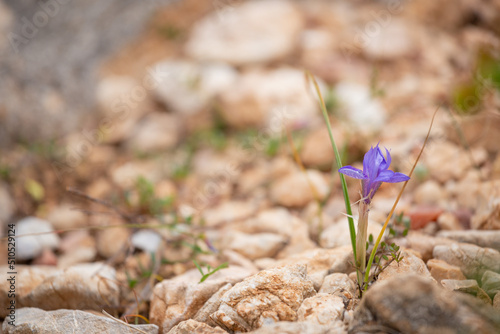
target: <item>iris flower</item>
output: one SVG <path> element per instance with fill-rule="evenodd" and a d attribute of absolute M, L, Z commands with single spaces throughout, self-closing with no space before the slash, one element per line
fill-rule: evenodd
<path fill-rule="evenodd" d="M 407 175 L 397 172 L 388 169 L 391 163 L 391 157 L 389 152 L 386 148 L 386 156 L 385 158 L 377 143 L 377 146 L 372 148 L 365 154 L 363 162 L 363 170 L 358 169 L 351 166 L 345 166 L 339 169 L 339 172 L 353 178 L 362 180 L 362 192 L 363 200 L 366 204 L 370 204 L 375 193 L 383 182 L 392 183 L 404 182 L 410 179 Z"/>

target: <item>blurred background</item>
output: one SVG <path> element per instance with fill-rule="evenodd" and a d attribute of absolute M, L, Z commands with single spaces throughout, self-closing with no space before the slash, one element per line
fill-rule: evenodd
<path fill-rule="evenodd" d="M 5 225 L 31 215 L 48 220 L 48 230 L 109 224 L 92 202 L 66 191 L 69 186 L 134 214 L 175 213 L 219 222 L 247 215 L 266 207 L 285 206 L 307 221 L 314 211 L 314 195 L 308 185 L 287 177 L 302 165 L 311 170 L 311 178 L 322 196 L 331 195 L 326 208 L 329 222 L 341 217 L 342 203 L 338 190 L 338 180 L 330 176 L 333 154 L 314 90 L 303 74 L 308 69 L 318 80 L 345 163 L 359 165 L 366 149 L 378 142 L 392 150 L 394 169 L 408 172 L 424 140 L 434 110 L 441 105 L 430 144 L 402 206 L 407 209 L 417 206 L 432 207 L 417 229 L 449 212 L 448 228 L 467 228 L 483 206 L 489 208 L 500 176 L 500 100 L 500 1 L 479 0 L 440 1 L 424 0 L 336 1 L 134 0 L 2 0 L 0 6 L 0 221 Z M 52 246 L 53 257 L 41 258 L 41 250 L 25 255 L 23 260 L 53 263 L 65 250 Z M 109 257 L 113 252 L 102 248 L 84 258 L 65 258 L 66 265 Z M 387 212 L 393 198 L 384 202 L 382 194 L 376 211 Z M 228 202 L 232 204 L 218 211 L 207 211 Z M 393 197 L 393 189 L 380 190 Z M 352 197 L 359 196 L 353 185 Z M 319 232 L 309 231 L 316 240 Z"/>

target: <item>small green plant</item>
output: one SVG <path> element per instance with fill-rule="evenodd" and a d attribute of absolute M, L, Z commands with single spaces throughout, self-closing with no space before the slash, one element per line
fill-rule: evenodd
<path fill-rule="evenodd" d="M 138 203 L 139 207 L 147 213 L 153 216 L 156 216 L 172 208 L 174 202 L 174 198 L 170 196 L 162 198 L 156 197 L 155 193 L 155 189 L 153 183 L 141 176 L 136 180 L 135 188 L 138 194 L 139 199 Z"/>
<path fill-rule="evenodd" d="M 200 283 L 204 282 L 206 279 L 218 271 L 224 268 L 228 268 L 228 263 L 226 262 L 214 268 L 213 269 L 210 265 L 206 265 L 206 273 L 194 258 L 193 262 L 199 271 L 202 276 L 199 282 Z"/>

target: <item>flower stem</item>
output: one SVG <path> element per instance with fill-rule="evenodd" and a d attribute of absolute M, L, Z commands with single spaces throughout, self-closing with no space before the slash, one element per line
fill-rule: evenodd
<path fill-rule="evenodd" d="M 366 267 L 366 251 L 367 235 L 368 219 L 369 205 L 362 200 L 359 205 L 359 213 L 358 226 L 356 240 L 356 251 L 357 255 L 356 260 L 360 272 L 364 272 Z"/>

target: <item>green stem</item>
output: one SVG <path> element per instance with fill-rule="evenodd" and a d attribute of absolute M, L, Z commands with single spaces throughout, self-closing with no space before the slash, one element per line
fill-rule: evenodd
<path fill-rule="evenodd" d="M 348 193 L 347 186 L 344 175 L 340 173 L 338 173 L 340 177 L 345 204 L 348 221 L 349 225 L 350 236 L 353 252 L 354 258 L 357 259 L 356 244 L 356 233 L 355 228 L 354 221 L 352 217 L 352 211 Z M 317 93 L 320 100 L 320 105 L 322 112 L 327 128 L 332 146 L 334 151 L 338 169 L 342 168 L 341 158 L 333 137 L 333 134 L 328 116 L 327 110 L 321 93 L 318 85 L 315 79 L 310 72 L 306 72 L 309 77 L 312 81 L 315 87 Z"/>

